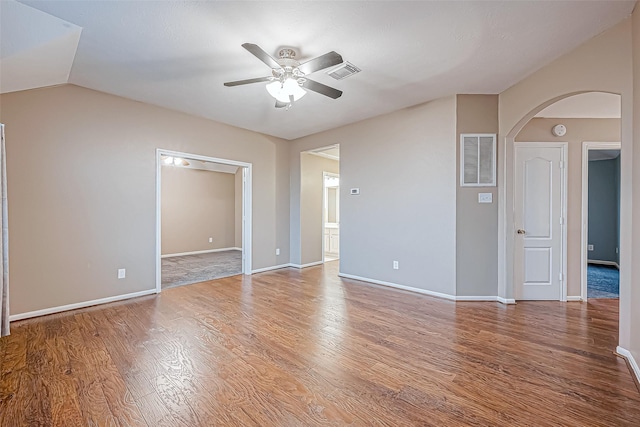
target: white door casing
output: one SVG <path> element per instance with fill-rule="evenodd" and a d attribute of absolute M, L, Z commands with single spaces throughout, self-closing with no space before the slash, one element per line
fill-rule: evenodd
<path fill-rule="evenodd" d="M 156 293 L 160 293 L 162 289 L 161 284 L 161 184 L 161 180 L 162 156 L 179 157 L 184 159 L 223 164 L 243 168 L 242 175 L 243 179 L 242 186 L 242 274 L 249 275 L 253 274 L 252 267 L 252 164 L 233 160 L 223 159 L 156 148 L 156 242 L 155 246 L 156 258 Z"/>
<path fill-rule="evenodd" d="M 515 298 L 522 300 L 566 300 L 566 228 L 565 224 L 566 212 L 566 160 L 567 143 L 515 143 L 515 203 L 514 222 L 516 229 L 514 262 Z"/>

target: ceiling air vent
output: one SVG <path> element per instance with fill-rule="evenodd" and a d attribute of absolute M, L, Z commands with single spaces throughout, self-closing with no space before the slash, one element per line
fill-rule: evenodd
<path fill-rule="evenodd" d="M 346 62 L 341 65 L 326 73 L 337 80 L 343 79 L 357 73 L 362 71 L 354 65 L 348 62 Z"/>

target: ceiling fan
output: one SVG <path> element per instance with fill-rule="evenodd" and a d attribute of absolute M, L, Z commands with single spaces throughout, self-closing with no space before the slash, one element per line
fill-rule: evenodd
<path fill-rule="evenodd" d="M 266 87 L 268 91 L 276 100 L 275 108 L 289 108 L 296 101 L 306 94 L 305 89 L 322 94 L 333 99 L 337 99 L 342 95 L 342 91 L 336 89 L 310 79 L 306 76 L 312 73 L 343 63 L 342 56 L 333 51 L 300 64 L 295 58 L 295 50 L 288 48 L 284 48 L 279 51 L 278 59 L 273 58 L 257 45 L 245 42 L 242 46 L 264 63 L 271 68 L 273 75 L 269 76 L 223 83 L 228 87 L 263 82 L 270 82 Z"/>

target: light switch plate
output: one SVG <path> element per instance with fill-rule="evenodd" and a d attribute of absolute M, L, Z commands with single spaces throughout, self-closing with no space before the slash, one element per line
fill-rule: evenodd
<path fill-rule="evenodd" d="M 479 193 L 478 196 L 478 203 L 492 203 L 492 193 Z"/>

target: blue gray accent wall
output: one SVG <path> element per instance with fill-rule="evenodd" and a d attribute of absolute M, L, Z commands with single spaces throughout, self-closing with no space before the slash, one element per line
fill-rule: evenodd
<path fill-rule="evenodd" d="M 588 229 L 589 245 L 593 245 L 593 250 L 588 252 L 588 259 L 593 260 L 614 262 L 619 264 L 619 235 L 620 213 L 620 156 L 615 159 L 589 161 L 589 197 L 588 216 L 589 220 Z"/>

